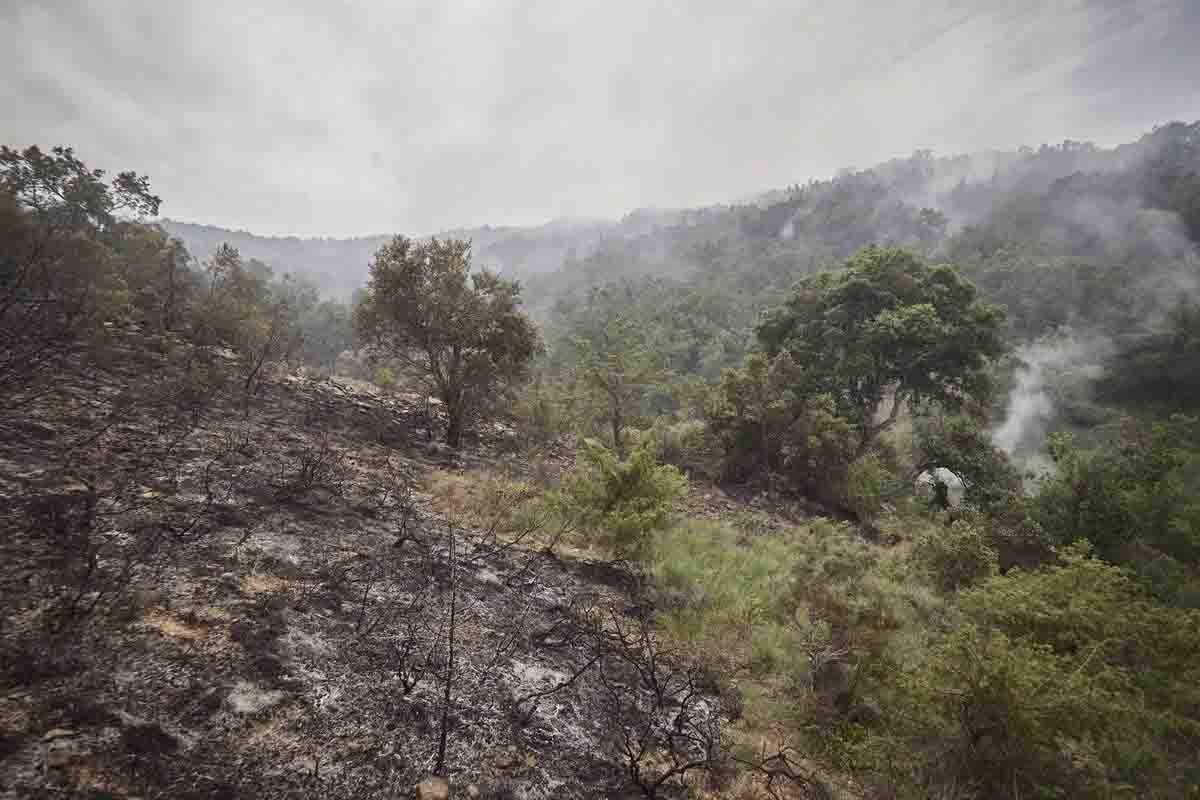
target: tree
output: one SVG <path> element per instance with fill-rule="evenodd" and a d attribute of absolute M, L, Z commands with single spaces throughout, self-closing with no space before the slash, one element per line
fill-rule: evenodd
<path fill-rule="evenodd" d="M 197 341 L 207 344 L 223 343 L 232 347 L 240 357 L 244 375 L 243 394 L 247 399 L 253 394 L 258 379 L 267 364 L 287 360 L 296 352 L 302 338 L 297 317 L 306 304 L 311 305 L 315 290 L 298 283 L 288 276 L 272 285 L 270 268 L 253 259 L 245 263 L 236 249 L 223 243 L 205 267 L 207 284 L 203 302 L 196 316 L 194 334 Z"/>
<path fill-rule="evenodd" d="M 530 361 L 541 347 L 537 330 L 520 308 L 520 285 L 486 270 L 471 272 L 470 242 L 451 239 L 419 242 L 398 235 L 378 251 L 371 266 L 367 290 L 355 312 L 356 331 L 368 348 L 394 359 L 414 373 L 444 403 L 447 416 L 446 444 L 459 448 L 464 427 L 472 416 L 496 391 L 525 377 Z"/>
<path fill-rule="evenodd" d="M 53 377 L 85 338 L 103 331 L 101 323 L 126 309 L 128 301 L 127 287 L 114 263 L 120 240 L 112 233 L 120 215 L 156 214 L 161 200 L 149 193 L 148 180 L 131 172 L 122 173 L 106 184 L 103 171 L 86 167 L 69 148 L 56 148 L 48 154 L 33 146 L 20 152 L 0 146 L 0 241 L 5 242 L 0 255 L 0 396 L 10 408 L 38 395 L 45 380 Z"/>
<path fill-rule="evenodd" d="M 963 486 L 965 500 L 983 511 L 990 511 L 1022 491 L 1021 476 L 1004 453 L 992 444 L 987 434 L 974 419 L 963 415 L 926 414 L 916 417 L 914 428 L 915 449 L 912 479 L 923 473 L 934 474 L 937 469 L 946 469 L 960 480 Z"/>
<path fill-rule="evenodd" d="M 799 367 L 797 395 L 810 396 L 825 393 L 833 397 L 839 415 L 853 423 L 859 434 L 859 455 L 867 451 L 881 433 L 893 425 L 906 402 L 933 402 L 954 411 L 971 402 L 983 405 L 990 393 L 985 367 L 1006 350 L 1000 335 L 1003 311 L 978 301 L 975 287 L 949 265 L 929 266 L 904 249 L 870 246 L 858 252 L 840 272 L 819 274 L 802 280 L 785 306 L 769 316 L 756 330 L 759 342 L 771 357 L 786 351 Z"/>
<path fill-rule="evenodd" d="M 129 302 L 141 315 L 144 320 L 162 331 L 173 330 L 180 320 L 193 292 L 195 275 L 189 267 L 190 256 L 181 241 L 171 238 L 160 227 L 128 222 L 120 222 L 111 227 L 109 236 L 118 254 L 115 267 L 130 295 Z"/>
<path fill-rule="evenodd" d="M 1129 566 L 1160 600 L 1188 606 L 1200 606 L 1200 581 L 1195 572 L 1200 560 L 1200 433 L 1200 421 L 1177 414 L 1166 421 L 1147 424 L 1124 419 L 1117 441 L 1092 450 L 1079 448 L 1065 433 L 1050 436 L 1049 450 L 1058 472 L 1043 482 L 1031 508 L 1035 518 L 1052 542 L 1065 544 L 1085 535 L 1103 558 Z"/>
<path fill-rule="evenodd" d="M 622 431 L 638 412 L 647 387 L 662 376 L 654 355 L 648 348 L 640 326 L 628 319 L 619 317 L 606 323 L 593 339 L 577 338 L 575 343 L 577 352 L 577 372 L 585 386 L 598 397 L 603 408 L 602 415 L 611 432 L 614 450 L 620 460 L 626 457 Z"/>
<path fill-rule="evenodd" d="M 303 332 L 303 354 L 306 362 L 320 369 L 332 371 L 339 355 L 353 346 L 353 328 L 350 308 L 345 304 L 330 300 L 325 300 L 306 308 L 301 316 L 300 324 Z"/>
<path fill-rule="evenodd" d="M 855 430 L 847 420 L 838 415 L 833 398 L 829 394 L 803 395 L 796 390 L 802 385 L 803 371 L 785 351 L 771 358 L 760 352 L 747 356 L 741 369 L 727 369 L 706 402 L 705 419 L 722 453 L 725 476 L 740 481 L 775 475 L 783 476 L 791 486 L 823 502 L 846 506 L 850 465 L 857 459 Z"/>

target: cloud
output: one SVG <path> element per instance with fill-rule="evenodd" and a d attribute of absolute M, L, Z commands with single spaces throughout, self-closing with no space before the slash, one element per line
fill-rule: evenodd
<path fill-rule="evenodd" d="M 90 164 L 148 172 L 169 216 L 261 232 L 341 235 L 391 231 L 422 233 L 459 225 L 530 223 L 558 216 L 613 216 L 643 205 L 683 206 L 717 202 L 927 148 L 952 153 L 1081 137 L 1113 144 L 1170 118 L 1200 118 L 1192 77 L 1200 70 L 1200 6 L 1191 0 L 991 3 L 948 0 L 825 3 L 814 0 L 564 3 L 550 0 L 469 2 L 243 2 L 10 0 L 1 11 L 0 100 L 7 112 L 2 135 L 9 145 L 71 143 Z"/>

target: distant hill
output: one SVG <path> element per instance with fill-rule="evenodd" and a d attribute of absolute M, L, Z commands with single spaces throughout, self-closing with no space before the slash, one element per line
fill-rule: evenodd
<path fill-rule="evenodd" d="M 474 244 L 474 262 L 507 275 L 523 278 L 558 270 L 565 261 L 589 257 L 605 242 L 643 236 L 686 220 L 693 212 L 641 208 L 620 220 L 560 219 L 529 227 L 483 227 L 452 229 L 434 235 L 471 240 Z M 222 242 L 236 247 L 245 257 L 259 259 L 278 271 L 305 276 L 330 296 L 345 298 L 365 282 L 370 261 L 379 247 L 391 238 L 391 234 L 347 238 L 259 236 L 250 232 L 163 218 L 159 223 L 167 232 L 183 241 L 192 255 L 201 260 L 208 258 Z"/>

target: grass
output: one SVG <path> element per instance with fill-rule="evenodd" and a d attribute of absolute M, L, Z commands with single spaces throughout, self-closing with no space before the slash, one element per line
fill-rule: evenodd
<path fill-rule="evenodd" d="M 727 727 L 730 745 L 749 753 L 790 745 L 821 755 L 823 764 L 849 764 L 866 731 L 842 720 L 832 708 L 833 694 L 814 691 L 811 654 L 822 649 L 846 653 L 838 656 L 870 686 L 872 672 L 915 661 L 950 613 L 946 598 L 934 589 L 912 557 L 912 540 L 939 524 L 915 508 L 900 506 L 879 518 L 890 547 L 867 543 L 847 525 L 817 519 L 798 526 L 759 510 L 737 509 L 716 520 L 678 516 L 669 528 L 655 533 L 640 565 L 658 612 L 658 629 L 665 642 L 703 663 L 718 680 L 723 696 L 735 698 L 741 712 Z M 496 472 L 441 472 L 430 473 L 425 486 L 439 512 L 481 528 L 499 519 L 511 527 L 531 518 L 554 519 L 552 493 L 534 483 Z M 560 553 L 574 557 L 603 558 L 607 555 L 581 536 L 560 544 Z M 755 780 L 742 775 L 716 797 L 765 797 Z"/>

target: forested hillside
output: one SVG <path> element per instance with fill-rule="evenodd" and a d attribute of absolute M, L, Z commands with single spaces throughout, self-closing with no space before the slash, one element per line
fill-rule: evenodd
<path fill-rule="evenodd" d="M 221 244 L 230 244 L 247 257 L 257 259 L 277 269 L 289 271 L 313 284 L 327 295 L 344 300 L 365 282 L 369 262 L 375 251 L 389 239 L 390 235 L 368 236 L 348 239 L 257 236 L 251 233 L 163 218 L 159 224 L 170 235 L 182 241 L 196 258 L 204 259 L 212 255 Z M 477 259 L 506 274 L 524 277 L 558 269 L 566 259 L 591 254 L 606 240 L 640 236 L 687 218 L 689 213 L 644 210 L 631 213 L 619 222 L 596 220 L 556 220 L 537 227 L 481 227 L 449 230 L 434 235 L 468 240 L 473 243 Z"/>
<path fill-rule="evenodd" d="M 107 176 L 69 149 L 0 149 L 0 661 L 0 792 L 16 797 L 541 798 L 1036 798 L 1197 797 L 1200 782 L 1200 123 L 1170 123 L 1113 150 L 1077 143 L 954 158 L 927 153 L 764 194 L 755 202 L 675 212 L 635 212 L 620 220 L 349 240 L 271 239 L 181 223 L 154 223 L 163 201 L 138 171 Z"/>

